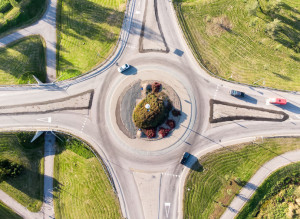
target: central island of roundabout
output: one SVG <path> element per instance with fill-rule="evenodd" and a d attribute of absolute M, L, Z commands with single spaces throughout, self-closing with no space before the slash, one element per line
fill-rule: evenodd
<path fill-rule="evenodd" d="M 180 145 L 189 134 L 191 130 L 191 121 L 193 101 L 189 92 L 180 81 L 183 80 L 175 77 L 169 73 L 156 69 L 139 71 L 136 75 L 122 75 L 116 83 L 111 86 L 109 101 L 107 104 L 106 116 L 107 122 L 113 131 L 112 135 L 120 141 L 120 145 L 138 152 L 146 153 L 168 151 L 175 148 Z"/>

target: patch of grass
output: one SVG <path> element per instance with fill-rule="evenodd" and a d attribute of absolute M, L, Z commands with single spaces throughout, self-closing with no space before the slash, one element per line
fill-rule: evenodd
<path fill-rule="evenodd" d="M 161 91 L 160 93 L 156 94 L 152 93 L 148 94 L 145 99 L 144 99 L 138 104 L 134 110 L 133 115 L 133 120 L 135 124 L 138 128 L 144 129 L 155 128 L 161 124 L 167 119 L 168 115 L 168 111 L 164 105 L 164 99 L 165 99 L 164 95 L 158 95 L 162 93 Z M 145 104 L 150 104 L 150 108 L 149 110 L 145 108 Z"/>
<path fill-rule="evenodd" d="M 298 217 L 292 212 L 297 209 L 300 209 L 300 205 L 297 204 L 295 200 L 300 197 L 300 163 L 296 163 L 287 166 L 278 170 L 268 177 L 264 182 L 257 190 L 251 199 L 244 207 L 240 213 L 237 218 L 241 219 L 257 217 L 260 218 L 294 218 Z"/>
<path fill-rule="evenodd" d="M 269 160 L 286 152 L 300 148 L 300 138 L 285 138 L 283 139 L 265 139 L 263 143 L 256 143 L 237 145 L 221 149 L 211 153 L 199 159 L 200 165 L 193 167 L 188 176 L 185 184 L 184 205 L 184 218 L 219 218 L 226 209 L 232 200 L 242 187 L 261 166 L 263 164 Z"/>
<path fill-rule="evenodd" d="M 40 138 L 31 144 L 30 141 L 34 135 L 34 133 L 0 133 L 0 157 L 1 161 L 6 159 L 19 164 L 25 168 L 20 175 L 14 178 L 8 178 L 0 182 L 0 189 L 1 189 L 31 211 L 36 212 L 40 210 L 42 204 L 43 196 L 43 176 L 44 168 L 43 166 L 44 162 L 43 155 L 44 143 L 43 138 Z"/>
<path fill-rule="evenodd" d="M 0 5 L 0 35 L 7 32 L 8 31 L 34 21 L 41 17 L 42 13 L 45 11 L 46 5 L 47 0 L 1 0 Z"/>
<path fill-rule="evenodd" d="M 9 84 L 19 84 L 36 83 L 32 75 L 34 75 L 38 78 L 45 83 L 46 75 L 45 51 L 44 42 L 40 36 L 31 36 L 22 39 L 16 42 L 10 44 L 6 47 L 0 49 L 0 84 L 8 85 Z"/>
<path fill-rule="evenodd" d="M 95 156 L 88 159 L 78 153 L 74 153 L 73 151 L 85 151 L 86 149 L 83 145 L 76 140 L 72 139 L 67 143 L 68 145 L 75 144 L 71 148 L 64 143 L 60 143 L 58 154 L 55 157 L 55 164 L 54 175 L 59 183 L 53 184 L 56 188 L 54 195 L 55 217 L 58 218 L 88 218 L 86 219 L 95 218 L 121 218 L 121 213 L 119 208 L 117 199 L 101 165 Z M 79 149 L 74 150 L 75 146 Z"/>
<path fill-rule="evenodd" d="M 281 89 L 300 90 L 300 29 L 299 25 L 300 15 L 300 2 L 292 0 L 282 0 L 279 5 L 277 0 L 246 0 L 248 1 L 234 0 L 230 1 L 224 0 L 197 1 L 193 0 L 174 0 L 178 17 L 187 39 L 192 48 L 197 59 L 208 69 L 215 74 L 228 80 L 232 80 L 244 83 L 267 86 Z M 177 4 L 182 5 L 177 7 Z"/>
<path fill-rule="evenodd" d="M 4 204 L 1 201 L 0 204 L 0 218 L 15 219 L 21 219 L 22 217 L 17 214 L 9 208 Z"/>
<path fill-rule="evenodd" d="M 105 60 L 112 51 L 118 39 L 124 15 L 125 5 L 126 0 L 111 0 L 107 1 L 101 0 L 58 0 L 58 32 L 57 49 L 58 53 L 57 58 L 57 65 L 58 77 L 62 80 L 77 76 L 88 71 Z"/>

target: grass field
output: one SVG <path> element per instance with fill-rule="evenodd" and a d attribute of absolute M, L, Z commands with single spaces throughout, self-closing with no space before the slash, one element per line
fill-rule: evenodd
<path fill-rule="evenodd" d="M 268 177 L 265 181 L 257 190 L 249 202 L 247 203 L 238 216 L 237 219 L 255 218 L 279 218 L 283 219 L 294 218 L 299 218 L 300 208 L 300 201 L 298 204 L 295 200 L 300 199 L 300 163 L 296 163 L 285 167 L 278 170 Z"/>
<path fill-rule="evenodd" d="M 57 47 L 58 51 L 57 60 L 58 66 L 57 64 L 58 77 L 62 80 L 76 76 L 86 72 L 105 60 L 112 51 L 118 39 L 124 15 L 124 11 L 126 7 L 125 0 L 110 0 L 106 1 L 102 0 L 93 0 L 89 1 L 85 0 L 59 0 L 58 7 L 58 39 Z"/>
<path fill-rule="evenodd" d="M 43 157 L 43 148 L 44 143 L 42 138 L 37 139 L 34 143 L 29 143 L 34 134 L 32 133 L 12 133 L 8 134 L 0 133 L 0 159 L 8 159 L 23 165 L 25 169 L 21 175 L 15 178 L 10 178 L 0 182 L 0 188 L 16 200 L 21 204 L 26 207 L 31 211 L 39 211 L 42 204 L 43 196 L 43 174 L 44 170 L 43 165 L 44 160 Z"/>
<path fill-rule="evenodd" d="M 0 3 L 0 35 L 10 30 L 32 22 L 38 19 L 42 14 L 45 10 L 46 6 L 46 0 L 1 0 Z"/>
<path fill-rule="evenodd" d="M 86 219 L 95 218 L 121 218 L 121 215 L 117 199 L 100 163 L 90 150 L 86 149 L 83 144 L 73 139 L 68 140 L 70 141 L 58 142 L 60 144 L 58 153 L 55 158 L 55 167 L 54 174 L 58 184 L 54 186 L 58 188 L 54 194 L 55 216 L 57 218 L 70 218 L 68 219 L 77 218 Z"/>
<path fill-rule="evenodd" d="M 219 218 L 226 209 L 234 197 L 242 187 L 260 167 L 263 164 L 269 160 L 287 151 L 298 149 L 300 148 L 300 139 L 294 138 L 286 138 L 282 139 L 265 139 L 263 143 L 255 143 L 232 146 L 228 148 L 224 148 L 209 154 L 199 159 L 200 165 L 193 167 L 187 178 L 185 186 L 184 203 L 184 218 Z"/>
<path fill-rule="evenodd" d="M 276 6 L 276 0 L 230 0 L 174 0 L 180 22 L 187 38 L 197 57 L 203 64 L 208 69 L 215 74 L 226 79 L 250 84 L 267 86 L 282 89 L 300 91 L 300 26 L 299 22 L 300 16 L 300 1 L 290 0 L 281 0 L 281 4 Z M 181 11 L 180 7 L 176 7 L 177 3 L 181 4 Z"/>
<path fill-rule="evenodd" d="M 17 214 L 14 212 L 9 208 L 1 202 L 0 203 L 0 218 L 7 219 L 19 219 L 23 218 L 21 217 Z"/>
<path fill-rule="evenodd" d="M 22 39 L 16 42 L 10 44 L 6 47 L 0 49 L 0 84 L 8 85 L 9 84 L 19 84 L 36 83 L 32 75 L 34 74 L 37 77 L 43 82 L 45 82 L 46 76 L 45 50 L 43 40 L 38 36 L 30 36 Z"/>

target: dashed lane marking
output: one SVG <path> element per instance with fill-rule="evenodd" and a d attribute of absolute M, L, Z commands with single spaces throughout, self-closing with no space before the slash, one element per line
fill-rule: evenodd
<path fill-rule="evenodd" d="M 88 117 L 86 116 L 81 128 L 81 133 L 82 133 L 87 121 Z"/>

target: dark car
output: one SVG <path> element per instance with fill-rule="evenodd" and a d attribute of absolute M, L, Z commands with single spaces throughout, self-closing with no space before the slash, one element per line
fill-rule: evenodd
<path fill-rule="evenodd" d="M 232 90 L 230 91 L 230 95 L 238 97 L 244 97 L 245 95 L 245 93 L 240 91 Z"/>
<path fill-rule="evenodd" d="M 186 152 L 183 154 L 183 155 L 180 163 L 183 164 L 185 164 L 190 156 L 190 153 Z"/>

